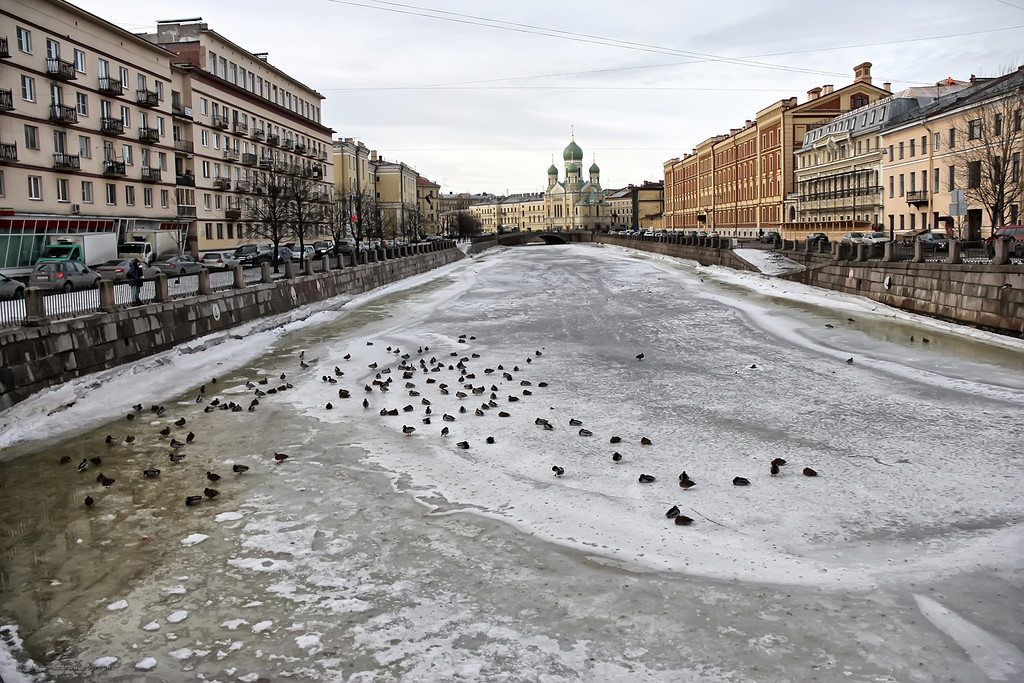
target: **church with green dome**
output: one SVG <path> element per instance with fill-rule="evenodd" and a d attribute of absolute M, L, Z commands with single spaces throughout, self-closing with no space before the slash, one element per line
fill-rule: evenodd
<path fill-rule="evenodd" d="M 544 198 L 545 220 L 549 229 L 564 229 L 607 230 L 612 224 L 611 208 L 600 185 L 600 170 L 596 162 L 591 165 L 585 181 L 582 170 L 583 151 L 575 141 L 574 136 L 563 152 L 564 180 L 559 180 L 559 170 L 553 163 L 548 170 L 548 180 Z"/>

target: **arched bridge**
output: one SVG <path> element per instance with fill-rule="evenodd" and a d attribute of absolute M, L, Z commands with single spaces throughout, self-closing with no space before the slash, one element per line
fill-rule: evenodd
<path fill-rule="evenodd" d="M 568 231 L 552 231 L 506 232 L 497 237 L 498 245 L 509 246 L 529 244 L 565 244 L 575 242 L 593 242 L 593 230 L 570 230 Z"/>

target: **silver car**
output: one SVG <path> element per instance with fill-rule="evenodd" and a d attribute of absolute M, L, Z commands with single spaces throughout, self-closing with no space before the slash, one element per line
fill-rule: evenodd
<path fill-rule="evenodd" d="M 203 269 L 203 264 L 198 261 L 191 256 L 187 255 L 177 255 L 153 261 L 153 267 L 170 276 L 177 276 L 197 273 Z"/>
<path fill-rule="evenodd" d="M 94 269 L 104 279 L 111 280 L 115 282 L 123 282 L 127 281 L 127 273 L 131 263 L 131 259 L 113 259 L 105 262 Z M 144 279 L 150 279 L 155 278 L 160 271 L 156 268 L 143 264 L 142 267 Z"/>
<path fill-rule="evenodd" d="M 221 251 L 219 252 L 206 252 L 202 254 L 201 261 L 202 265 L 211 270 L 230 270 L 241 263 L 241 259 L 235 256 L 233 251 Z"/>
<path fill-rule="evenodd" d="M 0 300 L 16 299 L 20 299 L 24 297 L 25 285 L 19 281 L 12 279 L 0 273 Z"/>
<path fill-rule="evenodd" d="M 52 290 L 70 291 L 74 289 L 88 289 L 95 288 L 101 279 L 100 274 L 76 260 L 45 262 L 37 265 L 30 275 L 29 286 Z"/>

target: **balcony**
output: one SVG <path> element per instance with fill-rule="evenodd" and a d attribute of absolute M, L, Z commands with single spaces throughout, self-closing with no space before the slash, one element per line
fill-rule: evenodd
<path fill-rule="evenodd" d="M 276 146 L 280 144 L 280 139 L 279 135 L 273 134 L 268 134 L 266 138 L 267 144 L 271 146 Z"/>
<path fill-rule="evenodd" d="M 295 145 L 294 140 L 290 138 L 285 138 L 281 144 L 282 148 L 290 150 L 294 149 Z"/>
<path fill-rule="evenodd" d="M 177 216 L 181 218 L 196 218 L 197 214 L 196 207 L 194 206 L 182 205 L 180 203 L 177 207 Z"/>
<path fill-rule="evenodd" d="M 269 170 L 273 168 L 274 163 L 272 157 L 262 156 L 259 159 L 258 164 L 259 168 L 265 170 Z"/>
<path fill-rule="evenodd" d="M 103 176 L 126 176 L 126 167 L 124 162 L 112 160 L 105 160 L 104 163 Z"/>
<path fill-rule="evenodd" d="M 234 189 L 237 192 L 249 192 L 251 188 L 250 182 L 245 180 L 239 180 L 235 182 Z"/>
<path fill-rule="evenodd" d="M 218 115 L 212 116 L 212 121 L 211 125 L 215 128 L 222 129 L 227 129 L 229 125 L 228 120 L 226 116 Z"/>
<path fill-rule="evenodd" d="M 10 111 L 14 109 L 13 98 L 13 93 L 11 89 L 4 88 L 0 88 L 0 111 Z"/>
<path fill-rule="evenodd" d="M 226 190 L 230 189 L 231 185 L 230 179 L 226 177 L 218 177 L 213 180 L 213 186 L 215 189 Z"/>
<path fill-rule="evenodd" d="M 192 111 L 191 107 L 185 107 L 179 102 L 172 102 L 171 108 L 173 116 L 192 120 Z"/>
<path fill-rule="evenodd" d="M 54 123 L 61 124 L 69 124 L 78 123 L 78 116 L 76 108 L 71 106 L 59 104 L 51 104 L 49 120 Z"/>
<path fill-rule="evenodd" d="M 101 132 L 108 135 L 120 135 L 124 133 L 124 125 L 121 119 L 119 119 L 108 117 L 101 118 Z"/>
<path fill-rule="evenodd" d="M 928 192 L 924 189 L 919 191 L 909 191 L 906 196 L 908 204 L 917 206 L 926 205 L 928 204 Z"/>
<path fill-rule="evenodd" d="M 328 154 L 325 150 L 321 150 L 318 154 L 318 158 L 322 161 L 327 161 L 328 159 Z"/>
<path fill-rule="evenodd" d="M 190 155 L 194 153 L 194 142 L 189 140 L 174 140 L 174 146 L 175 152 L 181 154 Z"/>
<path fill-rule="evenodd" d="M 249 166 L 253 166 L 257 164 L 258 158 L 256 154 L 250 153 L 243 153 L 241 156 L 241 163 Z"/>
<path fill-rule="evenodd" d="M 98 84 L 98 91 L 102 94 L 114 96 L 121 96 L 123 93 L 122 81 L 108 77 L 100 77 Z"/>
<path fill-rule="evenodd" d="M 9 58 L 10 56 L 8 42 L 8 37 L 4 36 L 0 38 L 0 58 Z"/>
<path fill-rule="evenodd" d="M 176 175 L 176 185 L 180 186 L 189 187 L 195 187 L 195 176 L 190 172 L 188 173 L 180 174 Z"/>
<path fill-rule="evenodd" d="M 239 159 L 239 152 L 229 149 L 225 149 L 223 152 L 223 157 L 225 160 L 238 161 Z"/>
<path fill-rule="evenodd" d="M 225 211 L 225 218 L 229 220 L 236 220 L 241 218 L 241 208 L 227 208 Z"/>
<path fill-rule="evenodd" d="M 0 162 L 18 161 L 17 147 L 16 143 L 0 143 Z"/>
<path fill-rule="evenodd" d="M 159 129 L 146 127 L 139 127 L 139 140 L 143 142 L 155 143 L 160 141 Z"/>
<path fill-rule="evenodd" d="M 137 102 L 139 106 L 148 107 L 157 107 L 159 104 L 159 98 L 157 92 L 144 89 L 137 90 Z"/>
<path fill-rule="evenodd" d="M 265 137 L 265 131 L 262 129 L 254 127 L 251 132 L 251 137 L 256 140 L 263 140 Z"/>
<path fill-rule="evenodd" d="M 233 121 L 233 132 L 237 134 L 244 135 L 248 135 L 248 127 L 246 123 L 238 121 Z"/>
<path fill-rule="evenodd" d="M 312 178 L 317 179 L 322 179 L 323 175 L 323 168 L 319 166 L 315 166 L 311 168 L 312 174 Z"/>
<path fill-rule="evenodd" d="M 80 157 L 77 155 L 71 155 L 63 153 L 56 153 L 52 156 L 54 157 L 53 166 L 54 170 L 72 171 L 76 171 L 80 170 Z"/>
<path fill-rule="evenodd" d="M 296 154 L 307 154 L 307 146 L 303 144 L 299 143 L 294 145 L 294 150 Z"/>
<path fill-rule="evenodd" d="M 146 182 L 160 182 L 162 176 L 161 169 L 150 167 L 142 167 L 141 181 Z"/>
<path fill-rule="evenodd" d="M 70 81 L 76 79 L 76 71 L 72 62 L 55 58 L 47 58 L 46 63 L 46 74 L 58 80 Z"/>

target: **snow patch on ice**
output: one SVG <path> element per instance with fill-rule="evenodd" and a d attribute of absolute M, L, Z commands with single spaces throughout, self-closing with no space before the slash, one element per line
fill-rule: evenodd
<path fill-rule="evenodd" d="M 243 625 L 247 625 L 250 623 L 245 619 L 239 618 L 237 619 L 229 620 L 221 623 L 221 625 L 231 631 L 236 630 L 239 626 Z"/>
<path fill-rule="evenodd" d="M 108 605 L 107 609 L 111 611 L 117 611 L 125 609 L 129 606 L 127 600 L 122 599 Z"/>
<path fill-rule="evenodd" d="M 144 631 L 155 631 L 160 629 L 160 624 L 156 621 L 151 621 L 142 627 Z"/>
<path fill-rule="evenodd" d="M 248 570 L 258 572 L 291 571 L 294 566 L 293 562 L 281 560 L 276 560 L 268 558 L 232 558 L 227 561 L 229 565 Z"/>
<path fill-rule="evenodd" d="M 178 623 L 182 621 L 188 617 L 188 612 L 184 610 L 180 610 L 174 612 L 167 617 L 167 621 L 170 623 Z"/>
<path fill-rule="evenodd" d="M 309 655 L 314 654 L 322 650 L 321 641 L 321 634 L 309 634 L 307 635 L 299 636 L 295 638 L 296 643 L 301 649 L 306 650 Z"/>
<path fill-rule="evenodd" d="M 152 657 L 146 657 L 135 665 L 135 669 L 147 671 L 153 669 L 157 664 L 157 660 Z"/>
<path fill-rule="evenodd" d="M 113 656 L 105 656 L 97 659 L 93 661 L 92 666 L 95 668 L 107 668 L 111 666 L 118 661 L 118 658 Z"/>
<path fill-rule="evenodd" d="M 273 622 L 270 620 L 266 620 L 256 623 L 252 628 L 252 632 L 257 633 L 261 633 L 269 629 L 273 626 Z"/>
<path fill-rule="evenodd" d="M 235 521 L 243 518 L 243 514 L 240 512 L 224 512 L 219 514 L 214 517 L 214 521 L 219 523 L 229 521 Z"/>
<path fill-rule="evenodd" d="M 190 546 L 195 545 L 202 542 L 208 538 L 208 535 L 204 534 L 196 533 L 197 534 L 192 534 L 187 537 L 181 540 L 181 544 L 185 546 Z"/>

